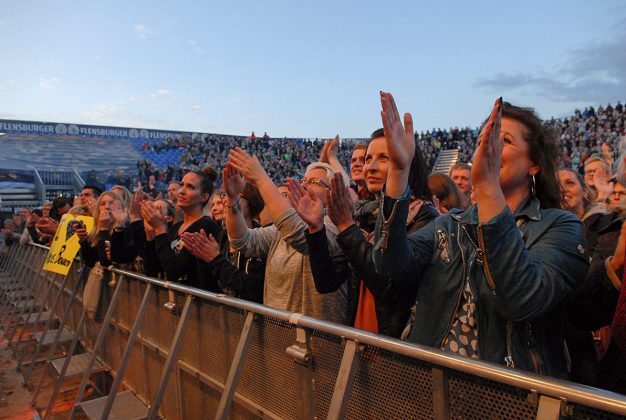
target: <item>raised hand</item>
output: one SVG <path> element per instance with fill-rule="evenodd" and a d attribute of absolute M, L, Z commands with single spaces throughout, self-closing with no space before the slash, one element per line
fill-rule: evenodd
<path fill-rule="evenodd" d="M 112 210 L 111 215 L 115 223 L 115 227 L 125 227 L 128 216 L 128 213 L 126 208 L 122 206 L 121 202 L 116 200 L 113 205 L 113 209 Z"/>
<path fill-rule="evenodd" d="M 310 233 L 318 232 L 323 229 L 324 225 L 323 219 L 324 217 L 324 207 L 322 201 L 312 192 L 307 191 L 298 181 L 293 178 L 288 178 L 287 185 L 290 193 L 289 198 L 292 205 L 303 221 L 308 224 Z"/>
<path fill-rule="evenodd" d="M 141 204 L 144 198 L 144 194 L 141 188 L 139 187 L 136 192 L 132 195 L 131 199 L 130 208 L 130 218 L 131 222 L 138 221 L 136 220 L 141 220 Z"/>
<path fill-rule="evenodd" d="M 103 208 L 102 208 L 99 214 L 98 223 L 98 229 L 99 231 L 108 230 L 110 226 L 113 221 L 113 219 L 110 213 L 107 209 Z"/>
<path fill-rule="evenodd" d="M 34 226 L 41 232 L 49 235 L 54 236 L 58 227 L 58 222 L 51 218 L 41 218 Z"/>
<path fill-rule="evenodd" d="M 415 139 L 411 114 L 406 112 L 404 115 L 404 125 L 403 125 L 393 97 L 390 93 L 380 92 L 382 109 L 381 115 L 385 136 L 387 143 L 391 169 L 401 171 L 409 169 L 415 152 Z"/>
<path fill-rule="evenodd" d="M 499 186 L 503 140 L 500 135 L 502 111 L 502 98 L 498 98 L 493 107 L 489 118 L 478 138 L 478 144 L 474 154 L 471 174 L 473 186 L 478 190 L 480 186 L 486 184 Z"/>
<path fill-rule="evenodd" d="M 594 185 L 598 193 L 597 197 L 598 201 L 601 201 L 611 197 L 614 189 L 614 182 L 608 180 L 605 171 L 596 171 L 593 176 L 594 180 Z"/>
<path fill-rule="evenodd" d="M 256 156 L 251 156 L 239 147 L 230 150 L 229 155 L 229 160 L 228 164 L 238 171 L 251 183 L 258 187 L 259 184 L 269 179 L 269 177 Z"/>
<path fill-rule="evenodd" d="M 200 232 L 183 232 L 181 236 L 184 248 L 196 258 L 209 262 L 213 261 L 220 253 L 219 245 L 211 234 L 207 237 L 205 232 L 202 228 Z"/>
<path fill-rule="evenodd" d="M 87 209 L 89 213 L 89 215 L 93 216 L 94 215 L 97 208 L 97 201 L 96 199 L 92 197 L 88 197 L 86 201 Z"/>
<path fill-rule="evenodd" d="M 156 235 L 162 233 L 166 230 L 165 227 L 165 221 L 163 216 L 159 210 L 154 206 L 154 202 L 148 201 L 144 201 L 141 205 L 141 213 L 145 223 L 152 227 Z"/>
<path fill-rule="evenodd" d="M 339 173 L 335 173 L 331 181 L 331 188 L 329 192 L 327 192 L 328 204 L 328 214 L 330 219 L 340 232 L 342 232 L 354 224 L 353 214 L 354 210 L 354 202 L 350 193 L 349 188 L 345 185 L 343 177 Z"/>
<path fill-rule="evenodd" d="M 320 155 L 319 161 L 323 163 L 328 163 L 328 153 L 330 146 L 330 141 L 332 140 L 327 140 L 323 145 Z"/>
<path fill-rule="evenodd" d="M 227 164 L 224 168 L 222 172 L 222 180 L 225 191 L 229 198 L 233 199 L 237 199 L 243 191 L 246 185 L 246 181 L 238 170 L 234 166 Z"/>
<path fill-rule="evenodd" d="M 324 144 L 321 152 L 319 161 L 325 163 L 330 163 L 330 159 L 337 159 L 337 155 L 339 143 L 340 136 L 337 134 L 335 138 L 327 140 Z"/>
<path fill-rule="evenodd" d="M 503 139 L 500 135 L 502 112 L 502 98 L 500 97 L 495 103 L 489 118 L 478 139 L 478 145 L 474 155 L 471 176 L 475 191 L 476 202 L 478 207 L 479 222 L 487 222 L 502 211 L 507 204 L 504 194 L 500 185 L 500 171 L 502 164 Z"/>

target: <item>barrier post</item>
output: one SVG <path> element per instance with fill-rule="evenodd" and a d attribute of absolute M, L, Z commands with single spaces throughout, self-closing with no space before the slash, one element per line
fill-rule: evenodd
<path fill-rule="evenodd" d="M 296 327 L 296 343 L 286 349 L 287 354 L 293 358 L 295 364 L 296 382 L 296 401 L 298 418 L 305 420 L 314 419 L 315 415 L 315 405 L 313 383 L 313 357 L 311 352 L 310 337 L 310 333 L 307 329 L 300 327 Z"/>

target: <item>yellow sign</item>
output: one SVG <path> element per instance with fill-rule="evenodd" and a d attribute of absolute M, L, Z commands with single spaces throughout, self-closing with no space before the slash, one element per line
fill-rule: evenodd
<path fill-rule="evenodd" d="M 64 275 L 67 275 L 74 259 L 80 248 L 79 239 L 75 231 L 82 223 L 86 228 L 87 232 L 91 232 L 95 222 L 91 216 L 74 216 L 66 213 L 62 218 L 45 261 L 43 269 L 49 271 Z"/>

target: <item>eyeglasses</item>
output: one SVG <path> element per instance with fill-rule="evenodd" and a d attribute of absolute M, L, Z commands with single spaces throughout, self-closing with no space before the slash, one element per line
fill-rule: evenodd
<path fill-rule="evenodd" d="M 300 183 L 302 184 L 306 184 L 311 185 L 311 184 L 323 187 L 330 190 L 330 186 L 324 181 L 318 178 L 307 178 L 305 177 L 301 179 Z"/>

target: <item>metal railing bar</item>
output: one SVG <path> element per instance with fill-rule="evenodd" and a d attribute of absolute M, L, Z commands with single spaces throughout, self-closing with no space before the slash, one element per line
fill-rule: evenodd
<path fill-rule="evenodd" d="M 204 373 L 182 360 L 178 360 L 177 365 L 178 369 L 192 376 L 202 383 L 220 394 L 224 392 L 224 384 Z M 266 419 L 282 420 L 282 417 L 275 414 L 239 393 L 235 392 L 233 398 L 233 402 L 245 408 L 253 414 Z"/>
<path fill-rule="evenodd" d="M 72 309 L 72 301 L 77 292 L 79 287 L 87 274 L 88 270 L 82 270 L 78 278 L 72 288 L 72 293 L 69 301 L 66 307 L 62 318 L 59 323 L 60 326 L 56 334 L 54 344 L 50 347 L 46 361 L 50 362 L 52 359 L 56 350 L 57 343 L 60 337 L 62 332 L 65 328 L 65 322 Z M 36 400 L 43 384 L 46 375 L 46 371 L 44 368 L 43 370 L 35 392 L 31 400 L 31 405 L 36 406 Z M 77 328 L 74 334 L 67 357 L 69 359 L 73 353 L 74 346 L 78 339 L 79 332 Z"/>
<path fill-rule="evenodd" d="M 48 298 L 53 289 L 54 283 L 58 274 L 54 274 L 51 280 L 44 276 L 43 277 L 44 282 L 43 287 L 45 287 L 48 282 L 50 283 L 47 288 L 41 304 L 42 310 L 38 313 L 34 323 L 31 328 L 31 332 L 32 331 L 36 330 L 39 324 L 41 318 L 41 314 L 45 311 Z M 22 328 L 18 337 L 18 340 L 15 347 L 13 351 L 13 355 L 16 355 L 20 345 L 22 342 L 22 338 L 26 329 L 27 328 Z M 24 355 L 24 348 L 18 359 L 17 367 L 20 371 Z M 34 309 L 38 303 L 35 297 L 34 302 L 29 311 L 29 320 L 33 313 Z"/>
<path fill-rule="evenodd" d="M 331 402 L 328 411 L 327 420 L 336 420 L 345 418 L 346 410 L 351 394 L 354 377 L 356 373 L 356 367 L 360 359 L 360 353 L 359 344 L 353 341 L 347 341 L 344 350 L 340 367 L 337 376 L 334 390 Z"/>
<path fill-rule="evenodd" d="M 82 380 L 69 416 L 70 420 L 74 418 L 77 405 L 81 402 L 84 393 L 99 350 L 104 340 L 114 311 L 118 303 L 122 288 L 125 282 L 125 277 L 121 276 L 118 280 L 114 293 L 108 306 L 106 314 L 99 331 L 95 344 L 94 344 L 89 362 L 84 374 Z"/>
<path fill-rule="evenodd" d="M 544 395 L 566 399 L 570 402 L 576 403 L 626 416 L 626 396 L 558 379 L 541 376 L 528 372 L 510 369 L 486 362 L 469 359 L 432 348 L 400 341 L 389 337 L 380 336 L 344 326 L 305 316 L 294 316 L 290 312 L 272 308 L 226 296 L 188 287 L 178 284 L 165 282 L 125 270 L 113 269 L 115 272 L 167 289 L 190 295 L 212 302 L 265 316 L 271 317 L 298 327 L 307 328 L 337 336 L 360 343 L 377 347 L 415 359 L 425 363 L 513 386 L 529 391 L 533 389 Z"/>
<path fill-rule="evenodd" d="M 53 323 L 54 319 L 54 314 L 62 297 L 65 286 L 69 279 L 69 276 L 64 276 L 59 290 L 56 296 L 53 304 L 50 310 L 51 315 L 45 323 L 44 329 L 41 336 L 32 359 L 33 360 L 28 369 L 24 374 L 24 380 L 25 382 L 29 380 L 31 376 L 38 357 L 41 351 L 45 346 L 44 342 Z M 55 336 L 55 340 L 51 345 L 51 347 L 56 347 L 56 341 L 60 338 L 65 326 L 62 320 Z M 20 364 L 17 366 L 21 366 L 21 362 Z"/>
<path fill-rule="evenodd" d="M 253 335 L 254 329 L 253 327 L 254 313 L 248 311 L 240 337 L 238 345 L 234 355 L 222 395 L 220 399 L 215 419 L 227 419 L 229 415 L 233 396 L 236 390 L 239 378 L 242 371 Z"/>
<path fill-rule="evenodd" d="M 148 283 L 146 287 L 142 301 L 136 315 L 134 324 L 125 347 L 123 355 L 118 368 L 117 374 L 109 392 L 105 405 L 101 414 L 101 419 L 107 419 L 113 406 L 118 390 L 123 378 L 125 370 L 131 355 L 138 332 L 142 325 L 145 317 L 144 317 L 152 293 L 152 285 Z"/>
<path fill-rule="evenodd" d="M 188 323 L 192 299 L 192 295 L 187 295 L 186 301 L 172 341 L 171 347 L 169 350 L 168 355 L 163 368 L 161 378 L 155 394 L 152 400 L 151 406 L 147 418 L 151 420 L 156 418 L 163 398 L 166 390 L 171 372 L 175 365 L 175 359 L 177 356 L 182 342 L 182 338 Z"/>

